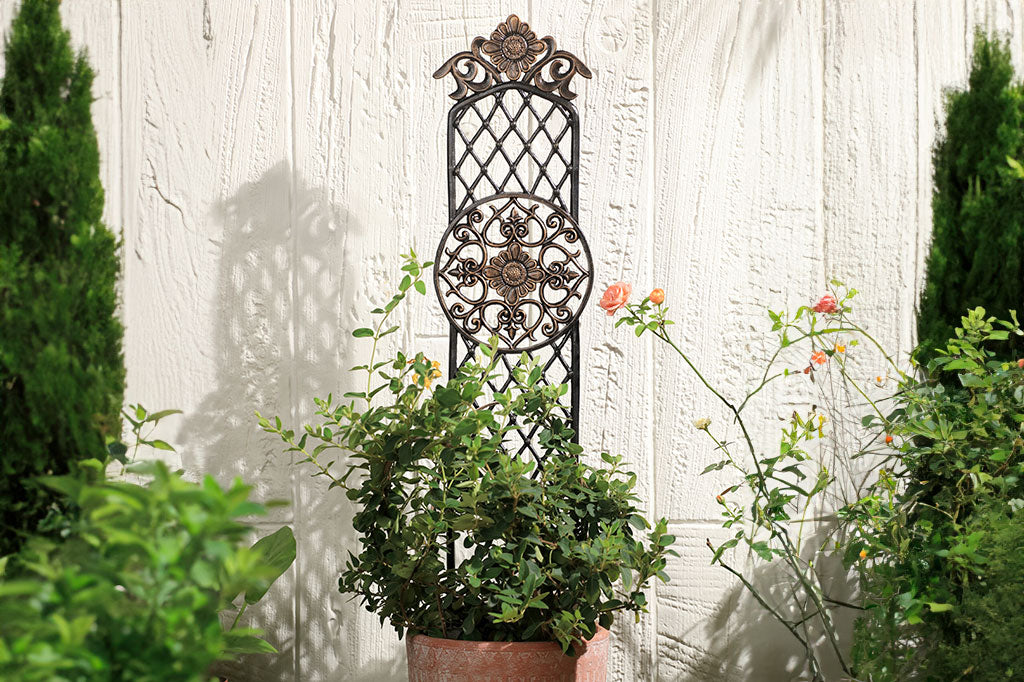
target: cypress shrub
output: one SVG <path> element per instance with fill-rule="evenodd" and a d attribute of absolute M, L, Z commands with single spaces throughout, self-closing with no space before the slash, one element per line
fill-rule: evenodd
<path fill-rule="evenodd" d="M 935 356 L 934 348 L 946 345 L 965 310 L 981 307 L 1000 319 L 1009 319 L 1009 310 L 1021 310 L 1024 305 L 1024 183 L 1019 172 L 1007 160 L 1024 161 L 1024 89 L 1015 79 L 1008 45 L 977 32 L 968 89 L 946 94 L 946 134 L 934 147 L 933 235 L 918 318 L 918 358 L 923 366 Z M 1022 351 L 1018 339 L 1004 349 L 1012 354 Z"/>
<path fill-rule="evenodd" d="M 1024 575 L 1024 516 L 1007 504 L 991 500 L 966 525 L 963 535 L 975 535 L 986 559 L 984 574 L 969 582 L 964 588 L 959 607 L 952 612 L 947 630 L 953 635 L 941 642 L 929 660 L 927 671 L 932 680 L 1017 680 L 1024 671 L 1020 653 L 1020 638 L 1024 630 L 1024 593 L 1021 582 Z"/>
<path fill-rule="evenodd" d="M 16 551 L 49 515 L 60 512 L 59 497 L 36 483 L 38 475 L 74 472 L 76 462 L 88 458 L 106 459 L 107 436 L 119 437 L 124 380 L 121 325 L 117 319 L 118 242 L 102 221 L 104 197 L 99 175 L 99 151 L 90 111 L 94 74 L 83 53 L 74 54 L 59 15 L 59 0 L 23 0 L 5 47 L 6 71 L 0 84 L 0 370 L 0 556 Z"/>

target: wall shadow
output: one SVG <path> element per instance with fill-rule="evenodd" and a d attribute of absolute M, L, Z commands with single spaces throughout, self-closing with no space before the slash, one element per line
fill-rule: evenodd
<path fill-rule="evenodd" d="M 215 206 L 210 217 L 222 232 L 210 241 L 221 255 L 215 281 L 211 337 L 216 380 L 196 411 L 185 419 L 179 435 L 184 469 L 195 474 L 211 474 L 224 485 L 238 476 L 254 487 L 254 500 L 287 500 L 290 504 L 254 521 L 261 536 L 286 523 L 293 526 L 298 543 L 297 562 L 258 606 L 248 609 L 241 624 L 261 628 L 280 653 L 276 656 L 244 657 L 218 671 L 234 680 L 380 680 L 397 678 L 404 661 L 369 641 L 380 638 L 373 629 L 353 627 L 362 608 L 337 593 L 337 578 L 349 550 L 358 546 L 349 522 L 353 510 L 341 491 L 328 492 L 320 479 L 309 479 L 306 469 L 294 466 L 281 441 L 259 430 L 253 411 L 280 418 L 296 428 L 312 417 L 314 396 L 345 392 L 345 371 L 352 363 L 347 317 L 359 288 L 342 285 L 361 264 L 348 262 L 346 244 L 360 229 L 344 209 L 331 202 L 329 189 L 309 186 L 283 161 Z"/>
<path fill-rule="evenodd" d="M 698 659 L 690 671 L 672 678 L 674 682 L 707 682 L 713 680 L 727 680 L 731 682 L 811 682 L 812 677 L 807 673 L 804 650 L 791 633 L 760 605 L 739 581 L 735 581 L 720 601 L 713 615 L 703 621 L 698 632 L 693 633 L 694 639 L 711 643 L 707 653 Z M 792 597 L 792 585 L 776 566 L 760 563 L 755 569 L 742 571 L 770 604 L 791 621 L 798 621 L 797 608 Z M 830 597 L 843 601 L 856 601 L 856 577 L 851 578 L 839 559 L 830 557 L 819 561 L 816 572 Z M 823 666 L 823 679 L 832 682 L 847 680 L 832 649 L 820 627 L 810 627 L 806 634 Z M 849 608 L 837 607 L 832 613 L 844 655 L 848 656 L 857 612 Z M 732 565 L 738 569 L 745 564 L 738 554 Z M 725 570 L 710 564 L 705 570 Z"/>

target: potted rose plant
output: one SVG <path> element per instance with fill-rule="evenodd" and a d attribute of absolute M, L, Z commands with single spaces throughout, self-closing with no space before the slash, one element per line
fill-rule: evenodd
<path fill-rule="evenodd" d="M 663 519 L 651 527 L 636 505 L 635 475 L 623 469 L 621 457 L 603 454 L 601 468 L 587 463 L 560 415 L 559 400 L 567 389 L 541 382 L 542 369 L 524 359 L 515 366 L 512 389 L 488 395 L 486 387 L 500 357 L 487 347 L 443 385 L 439 365 L 420 354 L 377 360 L 378 340 L 398 329 L 387 321 L 410 289 L 424 294 L 423 265 L 410 252 L 398 294 L 376 311 L 377 325 L 356 330 L 353 335 L 373 340 L 369 363 L 353 369 L 366 374 L 366 389 L 337 402 L 331 397 L 316 401 L 319 424 L 306 426 L 299 436 L 276 419 L 259 418 L 262 428 L 280 436 L 292 452 L 358 506 L 352 523 L 359 535 L 360 552 L 351 555 L 338 584 L 407 638 L 410 680 L 604 680 L 609 628 L 617 611 L 646 612 L 645 588 L 654 577 L 668 581 L 664 568 L 673 540 Z M 534 424 L 544 465 L 508 451 L 505 437 L 515 424 Z"/>

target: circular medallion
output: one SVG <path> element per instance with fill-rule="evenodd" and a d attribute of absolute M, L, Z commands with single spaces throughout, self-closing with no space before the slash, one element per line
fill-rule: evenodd
<path fill-rule="evenodd" d="M 564 211 L 549 202 L 525 194 L 506 194 L 483 200 L 463 211 L 452 221 L 442 239 L 435 258 L 434 273 L 438 296 L 446 316 L 463 335 L 483 345 L 496 335 L 500 351 L 528 351 L 545 345 L 566 332 L 577 319 L 590 294 L 593 279 L 590 253 L 586 241 L 574 220 Z"/>

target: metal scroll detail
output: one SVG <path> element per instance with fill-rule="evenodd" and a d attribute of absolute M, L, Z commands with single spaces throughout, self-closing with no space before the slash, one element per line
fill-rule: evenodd
<path fill-rule="evenodd" d="M 542 91 L 556 94 L 569 101 L 577 96 L 569 88 L 572 79 L 576 74 L 589 79 L 593 73 L 580 59 L 571 53 L 557 48 L 556 40 L 550 36 L 538 39 L 527 23 L 523 22 L 515 15 L 510 15 L 505 22 L 500 23 L 487 39 L 478 36 L 472 41 L 470 50 L 458 53 L 445 62 L 433 75 L 438 80 L 451 73 L 456 82 L 456 90 L 449 96 L 458 101 L 473 93 L 479 93 L 505 82 L 531 83 Z"/>
<path fill-rule="evenodd" d="M 492 336 L 498 337 L 499 351 L 529 351 L 550 343 L 573 326 L 589 296 L 592 285 L 590 252 L 585 239 L 572 217 L 557 206 L 526 194 L 506 194 L 487 199 L 460 213 L 452 222 L 440 243 L 435 261 L 435 284 L 445 313 L 451 323 L 460 333 L 478 343 L 487 343 Z"/>

